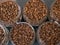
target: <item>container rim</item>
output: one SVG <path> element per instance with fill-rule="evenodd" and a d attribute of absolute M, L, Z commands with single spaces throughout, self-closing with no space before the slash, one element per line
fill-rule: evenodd
<path fill-rule="evenodd" d="M 48 6 L 46 5 L 44 0 L 40 0 L 39 3 L 40 1 L 45 5 L 43 6 L 47 6 L 46 7 L 47 12 L 45 17 L 35 24 L 31 24 L 30 21 L 30 19 L 24 14 L 24 7 L 23 9 L 23 17 L 25 21 L 26 19 L 26 23 L 27 22 L 33 26 L 39 26 L 45 19 L 46 21 L 46 19 L 48 15 Z M 25 8 L 25 5 L 31 0 L 28 0 L 25 4 L 24 6 Z"/>
<path fill-rule="evenodd" d="M 26 24 L 31 27 L 33 32 L 34 32 L 34 36 L 31 42 L 31 45 L 33 45 L 33 44 L 35 40 L 35 33 L 34 29 L 29 23 L 25 22 L 18 22 L 15 24 L 19 25 L 17 24 Z M 11 37 L 10 39 L 12 44 L 15 45 L 13 41 L 12 42 Z M 11 28 L 11 30 L 12 30 L 12 29 Z M 10 30 L 10 32 L 11 32 L 11 31 Z"/>
<path fill-rule="evenodd" d="M 46 45 L 44 41 L 39 38 L 39 31 L 40 31 L 42 26 L 48 23 L 53 23 L 58 25 L 59 27 L 60 25 L 60 24 L 59 24 L 55 21 L 47 21 L 49 22 L 45 22 L 38 27 L 37 32 L 37 39 L 38 43 L 42 45 Z"/>
<path fill-rule="evenodd" d="M 14 23 L 17 22 L 18 17 L 19 18 L 21 22 L 22 17 L 21 12 L 21 8 L 19 4 L 15 1 L 12 1 L 13 3 L 17 5 L 18 9 L 18 13 L 16 17 L 15 16 L 14 20 L 12 20 Z M 2 21 L 4 20 L 0 20 L 0 21 L 6 25 L 7 26 L 14 25 L 12 24 L 8 22 L 9 23 Z M 6 2 L 8 1 L 4 1 L 3 3 Z M 10 1 L 12 0 L 7 0 Z"/>
<path fill-rule="evenodd" d="M 0 26 L 4 32 L 4 37 L 5 37 L 2 41 L 0 45 L 5 44 L 7 45 L 9 41 L 8 38 L 8 32 L 9 32 L 4 25 L 0 23 Z"/>

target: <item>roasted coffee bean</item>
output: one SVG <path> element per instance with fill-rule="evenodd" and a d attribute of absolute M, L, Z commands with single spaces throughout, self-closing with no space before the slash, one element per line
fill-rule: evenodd
<path fill-rule="evenodd" d="M 21 24 L 14 24 L 14 26 L 13 26 L 11 31 L 10 32 L 10 37 L 14 44 L 17 45 L 31 45 L 34 40 L 35 36 L 34 31 L 28 24 L 24 23 L 19 23 Z"/>
<path fill-rule="evenodd" d="M 60 0 L 56 0 L 52 5 L 51 7 L 50 14 L 51 18 L 59 22 L 60 24 Z"/>
<path fill-rule="evenodd" d="M 32 25 L 35 26 L 37 26 L 41 23 L 39 22 L 43 20 L 41 19 L 45 19 L 43 18 L 46 17 L 47 13 L 47 8 L 45 4 L 46 3 L 41 2 L 43 1 L 37 0 L 29 0 L 25 5 L 23 11 L 23 15 L 26 21 Z"/>
<path fill-rule="evenodd" d="M 17 2 L 9 1 L 5 1 L 7 2 L 2 2 L 0 5 L 0 20 L 4 22 L 4 23 L 8 23 L 9 24 L 15 21 L 16 21 L 16 19 L 19 14 L 19 9 L 17 4 L 15 3 Z"/>
<path fill-rule="evenodd" d="M 54 22 L 47 22 L 43 24 L 42 24 L 40 28 L 39 26 L 38 32 L 38 36 L 40 43 L 41 43 L 44 45 L 56 45 L 60 43 L 60 26 L 57 26 L 59 25 Z M 42 42 L 43 42 L 44 43 L 42 43 Z"/>

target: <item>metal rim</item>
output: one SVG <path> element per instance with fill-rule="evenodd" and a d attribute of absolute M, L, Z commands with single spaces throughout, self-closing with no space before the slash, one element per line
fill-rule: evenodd
<path fill-rule="evenodd" d="M 14 18 L 13 22 L 16 23 L 18 19 L 19 18 L 21 22 L 22 17 L 21 12 L 21 7 L 20 6 L 17 2 L 13 1 L 11 1 L 17 5 L 19 11 L 17 16 Z M 14 25 L 10 23 L 8 23 L 8 25 L 6 21 L 5 24 L 3 20 L 0 20 L 0 21 L 6 25 L 7 26 Z M 3 3 L 9 1 L 9 0 L 5 1 L 3 1 Z"/>
<path fill-rule="evenodd" d="M 43 4 L 44 2 L 45 7 L 46 5 L 47 12 L 46 16 L 42 19 L 41 19 L 38 24 L 38 22 L 35 24 L 31 24 L 29 18 L 24 14 L 24 7 L 23 9 L 23 17 L 25 21 L 26 19 L 26 23 L 27 22 L 33 26 L 38 26 L 44 21 L 45 21 L 48 15 L 48 9 L 46 3 L 45 5 L 45 1 L 41 0 L 40 0 Z M 31 0 L 28 0 L 25 4 L 24 6 L 25 8 L 26 3 L 27 3 Z"/>
<path fill-rule="evenodd" d="M 34 33 L 34 35 L 33 39 L 31 43 L 31 45 L 33 45 L 33 44 L 35 40 L 35 33 L 34 29 L 29 23 L 23 22 L 19 22 L 15 24 L 26 24 L 31 27 Z M 12 44 L 15 45 L 11 39 L 10 37 L 10 39 Z M 11 28 L 11 30 L 12 30 L 12 29 Z M 11 32 L 11 31 L 10 30 L 10 32 Z"/>
<path fill-rule="evenodd" d="M 42 45 L 46 45 L 44 41 L 39 38 L 39 31 L 40 31 L 42 26 L 48 23 L 53 23 L 58 25 L 59 27 L 60 25 L 60 24 L 56 23 L 58 22 L 53 21 L 49 21 L 47 22 L 43 22 L 45 23 L 41 24 L 37 30 L 37 39 L 38 43 Z"/>
<path fill-rule="evenodd" d="M 2 45 L 3 44 L 7 45 L 9 41 L 8 38 L 8 32 L 9 32 L 3 24 L 0 24 L 0 27 L 3 29 L 5 38 L 4 39 L 1 44 Z"/>

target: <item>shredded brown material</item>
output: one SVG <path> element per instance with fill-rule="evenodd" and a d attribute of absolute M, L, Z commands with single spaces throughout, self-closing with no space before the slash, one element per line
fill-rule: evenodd
<path fill-rule="evenodd" d="M 25 16 L 27 22 L 28 22 L 33 25 L 39 25 L 41 19 L 42 20 L 47 14 L 47 7 L 46 6 L 42 1 L 38 0 L 30 0 L 25 4 L 24 11 L 24 15 L 22 16 Z"/>
<path fill-rule="evenodd" d="M 34 32 L 32 28 L 28 25 L 23 23 L 19 24 L 15 24 L 13 27 L 13 30 L 12 28 L 10 35 L 11 33 L 11 39 L 14 43 L 16 45 L 31 45 L 31 44 L 34 40 L 33 41 L 34 37 Z"/>
<path fill-rule="evenodd" d="M 16 3 L 12 1 L 7 1 L 0 4 L 0 20 L 4 22 L 4 23 L 8 23 L 9 24 L 15 21 L 15 20 L 17 16 L 19 11 L 18 7 Z"/>
<path fill-rule="evenodd" d="M 60 24 L 60 0 L 56 0 L 53 4 L 51 8 L 51 13 L 50 11 L 51 15 L 49 16 L 53 17 L 51 18 L 59 22 Z"/>
<path fill-rule="evenodd" d="M 4 37 L 4 32 L 2 28 L 0 26 L 0 45 L 3 41 L 5 36 Z"/>
<path fill-rule="evenodd" d="M 45 23 L 44 26 L 43 24 L 39 30 L 39 34 L 38 32 L 39 36 L 39 40 L 43 41 L 45 44 L 46 45 L 56 45 L 60 43 L 60 26 L 59 26 L 55 23 L 51 22 L 47 22 L 49 23 Z"/>

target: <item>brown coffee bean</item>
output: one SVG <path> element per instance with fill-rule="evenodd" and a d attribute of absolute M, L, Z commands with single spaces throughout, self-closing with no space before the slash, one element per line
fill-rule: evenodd
<path fill-rule="evenodd" d="M 43 17 L 46 17 L 47 13 L 47 7 L 46 6 L 42 1 L 38 0 L 29 0 L 25 5 L 23 10 L 25 11 L 23 11 L 24 15 L 23 15 L 26 21 L 30 23 L 31 25 L 36 26 L 34 25 L 39 25 L 41 20 L 45 18 Z"/>
<path fill-rule="evenodd" d="M 59 22 L 60 24 L 60 0 L 56 0 L 53 4 L 51 8 L 51 9 L 50 13 L 52 14 L 50 14 L 51 18 Z"/>
<path fill-rule="evenodd" d="M 40 26 L 38 31 L 38 36 L 40 43 L 43 43 L 41 41 L 43 41 L 45 43 L 45 45 L 56 45 L 60 43 L 60 26 L 59 26 L 55 23 L 54 22 L 46 22 L 46 23 L 44 23 L 43 25 L 41 25 L 41 27 Z M 40 41 L 40 40 L 42 40 Z M 44 44 L 43 45 L 44 45 Z"/>
<path fill-rule="evenodd" d="M 27 23 L 21 23 L 19 24 L 14 24 L 14 26 L 13 26 L 11 31 L 10 32 L 10 37 L 14 44 L 17 45 L 31 45 L 31 44 L 34 40 L 35 36 L 34 31 Z"/>
<path fill-rule="evenodd" d="M 17 4 L 15 2 L 11 1 L 7 1 L 0 4 L 0 20 L 4 22 L 4 23 L 8 23 L 9 24 L 15 21 L 16 21 L 16 19 L 19 14 L 19 8 Z"/>

